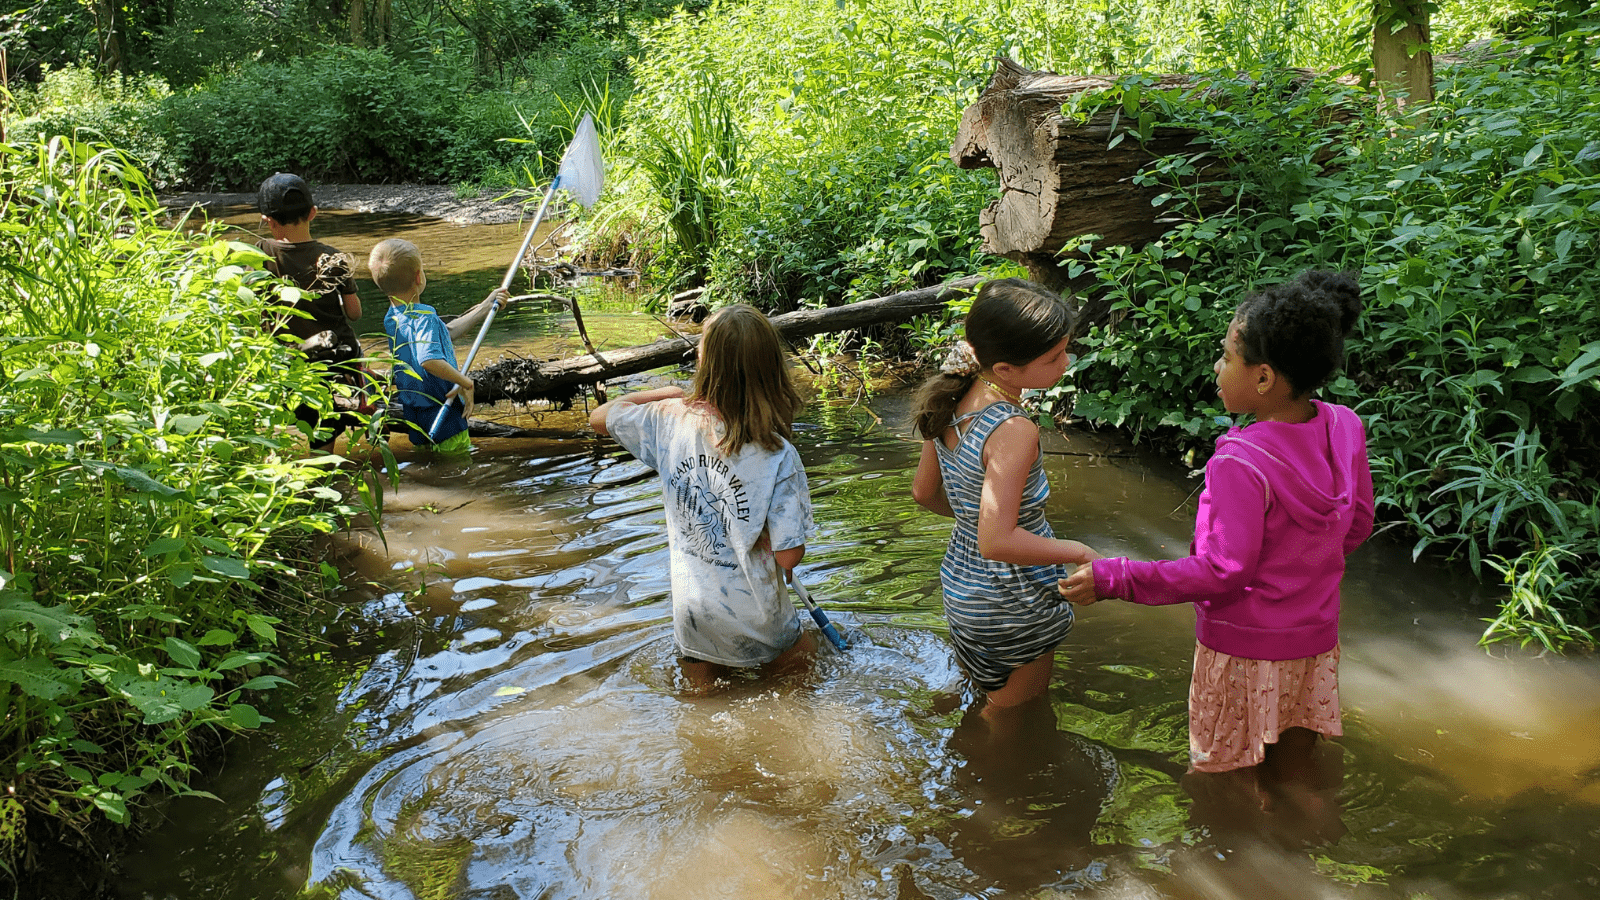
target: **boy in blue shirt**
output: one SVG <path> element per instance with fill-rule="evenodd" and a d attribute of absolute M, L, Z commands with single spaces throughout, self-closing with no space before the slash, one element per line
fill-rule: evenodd
<path fill-rule="evenodd" d="M 370 253 L 368 266 L 374 281 L 391 301 L 383 323 L 394 359 L 393 379 L 411 443 L 447 452 L 470 449 L 471 443 L 466 420 L 474 404 L 474 381 L 457 369 L 453 340 L 471 334 L 493 308 L 503 308 L 508 292 L 497 287 L 482 302 L 446 325 L 432 307 L 419 303 L 427 282 L 418 248 L 407 240 L 389 239 L 378 243 Z M 443 402 L 449 409 L 438 431 L 430 438 L 428 433 Z M 451 402 L 459 392 L 462 404 Z"/>

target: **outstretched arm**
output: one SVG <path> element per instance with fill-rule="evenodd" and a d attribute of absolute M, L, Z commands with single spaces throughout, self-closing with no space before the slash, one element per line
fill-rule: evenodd
<path fill-rule="evenodd" d="M 493 307 L 497 311 L 504 309 L 509 297 L 509 292 L 505 289 L 497 287 L 481 302 L 451 321 L 447 325 L 452 341 L 458 341 L 473 333 L 481 324 Z"/>
<path fill-rule="evenodd" d="M 589 422 L 592 429 L 601 436 L 609 436 L 609 431 L 606 426 L 606 418 L 613 409 L 622 404 L 642 404 L 667 399 L 681 398 L 685 393 L 682 387 L 673 385 L 636 392 L 607 402 L 595 408 L 590 415 Z"/>

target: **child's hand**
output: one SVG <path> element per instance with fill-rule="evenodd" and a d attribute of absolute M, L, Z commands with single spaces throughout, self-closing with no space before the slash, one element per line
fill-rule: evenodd
<path fill-rule="evenodd" d="M 1096 595 L 1092 567 L 1086 563 L 1081 565 L 1069 576 L 1058 580 L 1058 591 L 1065 600 L 1076 605 L 1090 605 L 1101 599 Z"/>
<path fill-rule="evenodd" d="M 510 299 L 510 293 L 508 289 L 504 288 L 495 288 L 485 299 L 485 303 L 493 302 L 496 313 L 503 311 L 509 305 Z"/>
<path fill-rule="evenodd" d="M 459 384 L 445 396 L 445 404 L 459 394 L 463 404 L 462 418 L 468 418 L 474 406 L 474 399 L 475 381 L 463 375 L 463 383 Z"/>

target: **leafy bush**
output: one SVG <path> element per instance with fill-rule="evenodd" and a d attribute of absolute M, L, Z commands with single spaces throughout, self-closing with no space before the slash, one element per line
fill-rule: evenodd
<path fill-rule="evenodd" d="M 1180 67 L 1199 53 L 1223 54 L 1194 27 L 1202 12 L 1215 20 L 1214 35 L 1234 35 L 1235 56 L 1251 50 L 1236 38 L 1269 18 L 1278 34 L 1293 35 L 1296 65 L 1341 64 L 1352 56 L 1348 30 L 1361 6 L 1354 0 L 1327 0 L 1314 4 L 1181 3 L 1102 7 L 1052 0 L 1042 2 L 958 0 L 934 6 L 909 0 L 820 4 L 786 0 L 710 6 L 702 15 L 676 14 L 644 32 L 620 155 L 635 160 L 661 159 L 648 135 L 693 130 L 683 98 L 693 96 L 697 79 L 717 84 L 742 140 L 746 172 L 726 197 L 709 266 L 711 282 L 724 293 L 781 309 L 875 295 L 992 265 L 978 250 L 977 215 L 992 193 L 991 173 L 958 171 L 948 159 L 948 143 L 964 108 L 977 97 L 997 55 L 1009 55 L 1033 67 L 1070 72 Z M 627 177 L 625 167 L 600 219 L 660 231 L 632 235 L 637 244 L 667 248 L 668 277 L 705 266 L 705 251 L 685 249 L 663 220 L 642 213 L 656 202 L 646 181 Z M 597 244 L 616 244 L 616 237 L 598 228 L 590 233 Z"/>
<path fill-rule="evenodd" d="M 26 144 L 57 135 L 80 136 L 82 140 L 93 140 L 115 145 L 140 161 L 153 183 L 159 187 L 168 187 L 182 178 L 182 155 L 161 127 L 160 107 L 172 95 L 165 82 L 157 76 L 128 77 L 100 76 L 87 67 L 70 66 L 47 71 L 38 86 L 20 88 L 15 99 L 21 119 L 10 126 L 9 137 Z"/>
<path fill-rule="evenodd" d="M 1595 405 L 1600 396 L 1600 177 L 1600 107 L 1592 100 L 1600 86 L 1600 27 L 1581 23 L 1559 40 L 1538 39 L 1470 66 L 1442 70 L 1437 104 L 1403 121 L 1361 112 L 1371 101 L 1329 83 L 1308 89 L 1284 106 L 1282 85 L 1251 91 L 1229 76 L 1212 83 L 1224 103 L 1142 95 L 1163 120 L 1202 127 L 1211 151 L 1229 160 L 1246 199 L 1221 215 L 1196 217 L 1138 253 L 1115 247 L 1098 252 L 1090 265 L 1101 288 L 1111 295 L 1118 324 L 1085 337 L 1089 351 L 1078 364 L 1076 411 L 1089 419 L 1200 449 L 1217 432 L 1215 400 L 1207 366 L 1237 302 L 1252 288 L 1312 267 L 1355 270 L 1369 294 L 1346 372 L 1324 394 L 1353 406 L 1367 419 L 1380 513 L 1410 527 L 1418 555 L 1432 546 L 1463 555 L 1474 572 L 1497 569 L 1515 590 L 1485 637 L 1536 641 L 1550 648 L 1571 640 L 1591 641 L 1600 617 L 1600 486 L 1586 462 L 1600 453 Z M 1175 206 L 1196 209 L 1193 157 L 1177 157 L 1153 166 L 1149 177 L 1170 179 Z M 1358 113 L 1349 127 L 1329 123 L 1329 107 Z M 1126 90 L 1096 100 L 1120 104 Z"/>
<path fill-rule="evenodd" d="M 303 460 L 289 436 L 296 402 L 329 403 L 324 381 L 301 356 L 261 333 L 262 303 L 247 286 L 260 254 L 205 237 L 198 242 L 162 227 L 146 183 L 127 159 L 112 151 L 59 141 L 0 145 L 4 206 L 0 323 L 8 337 L 0 351 L 0 638 L 0 760 L 13 789 L 0 812 L 56 821 L 75 831 L 97 813 L 119 823 L 152 788 L 190 794 L 195 746 L 215 733 L 253 729 L 265 721 L 252 698 L 284 681 L 272 673 L 284 601 L 302 609 L 308 593 L 303 574 L 307 535 L 332 529 L 347 509 L 329 483 L 334 458 Z"/>

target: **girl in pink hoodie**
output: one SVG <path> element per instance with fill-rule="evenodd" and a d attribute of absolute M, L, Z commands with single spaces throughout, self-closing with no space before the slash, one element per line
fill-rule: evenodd
<path fill-rule="evenodd" d="M 1076 604 L 1112 597 L 1149 605 L 1193 603 L 1197 613 L 1195 658 L 1189 700 L 1191 767 L 1198 772 L 1220 772 L 1256 765 L 1268 757 L 1267 744 L 1287 757 L 1305 756 L 1319 735 L 1342 735 L 1337 683 L 1340 588 L 1346 558 L 1373 530 L 1373 497 L 1363 424 L 1352 410 L 1310 397 L 1344 362 L 1344 342 L 1362 309 L 1358 286 L 1349 275 L 1309 270 L 1289 282 L 1248 297 L 1237 309 L 1214 367 L 1219 394 L 1228 412 L 1255 418 L 1220 437 L 1206 469 L 1190 556 L 1176 560 L 1097 559 L 1061 582 L 1061 594 Z"/>

